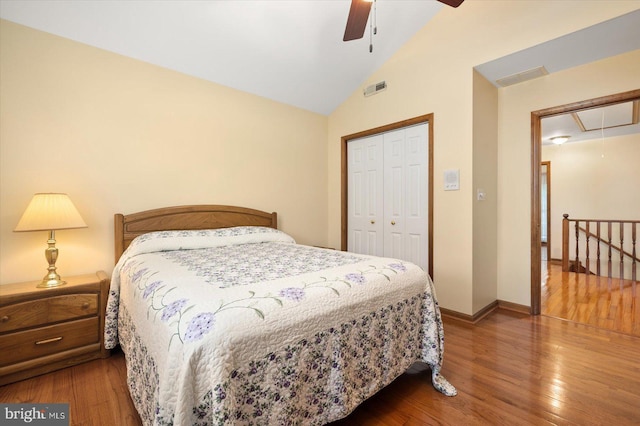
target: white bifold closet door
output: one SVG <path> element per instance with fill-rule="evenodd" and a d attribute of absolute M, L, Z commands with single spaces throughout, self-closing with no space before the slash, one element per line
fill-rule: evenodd
<path fill-rule="evenodd" d="M 429 228 L 428 217 L 428 167 L 429 161 L 428 122 L 405 128 L 363 138 L 349 141 L 347 145 L 348 169 L 348 251 L 357 253 L 396 258 L 413 262 L 428 272 L 428 232 Z"/>

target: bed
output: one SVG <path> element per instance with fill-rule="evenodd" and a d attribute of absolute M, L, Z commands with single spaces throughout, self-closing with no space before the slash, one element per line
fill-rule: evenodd
<path fill-rule="evenodd" d="M 443 362 L 444 334 L 431 278 L 421 268 L 407 262 L 296 244 L 292 237 L 277 229 L 277 214 L 233 206 L 197 205 L 164 208 L 126 215 L 115 214 L 115 246 L 116 264 L 112 276 L 105 326 L 105 346 L 110 349 L 120 345 L 125 355 L 129 391 L 144 425 L 322 425 L 345 417 L 360 404 L 419 361 L 430 365 L 434 387 L 444 395 L 454 396 L 457 390 L 439 373 Z"/>

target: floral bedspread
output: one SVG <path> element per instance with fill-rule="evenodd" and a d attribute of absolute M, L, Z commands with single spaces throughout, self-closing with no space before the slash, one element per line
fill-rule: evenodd
<path fill-rule="evenodd" d="M 416 360 L 431 365 L 433 385 L 445 395 L 456 395 L 456 390 L 439 374 L 443 358 L 443 329 L 432 282 L 427 274 L 414 264 L 392 259 L 365 256 L 295 244 L 291 237 L 276 229 L 257 227 L 238 227 L 203 231 L 169 231 L 146 234 L 134 240 L 114 268 L 107 310 L 104 342 L 108 349 L 120 344 L 126 354 L 128 383 L 133 401 L 145 425 L 216 425 L 240 424 L 321 425 L 344 417 L 362 402 L 404 372 Z"/>

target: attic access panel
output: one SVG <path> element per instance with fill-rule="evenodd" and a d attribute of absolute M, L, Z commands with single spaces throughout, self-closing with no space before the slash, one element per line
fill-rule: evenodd
<path fill-rule="evenodd" d="M 579 111 L 574 113 L 574 118 L 582 131 L 590 131 L 637 124 L 638 122 L 638 101 L 631 101 L 588 110 Z"/>

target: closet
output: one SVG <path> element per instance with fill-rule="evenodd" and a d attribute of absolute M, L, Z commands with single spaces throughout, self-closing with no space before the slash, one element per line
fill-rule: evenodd
<path fill-rule="evenodd" d="M 428 123 L 422 123 L 400 129 L 348 141 L 347 146 L 348 172 L 347 177 L 348 214 L 347 219 L 347 248 L 350 252 L 395 258 L 410 261 L 429 271 L 429 164 Z"/>

